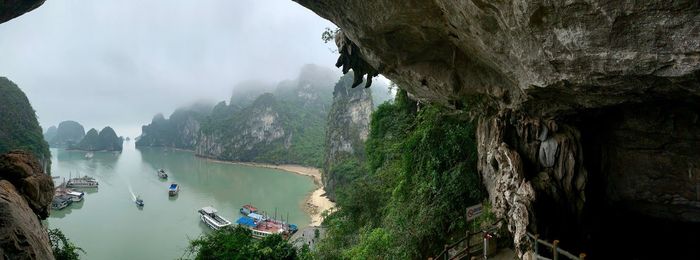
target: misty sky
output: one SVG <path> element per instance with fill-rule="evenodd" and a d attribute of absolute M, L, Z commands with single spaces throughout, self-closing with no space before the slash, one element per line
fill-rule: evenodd
<path fill-rule="evenodd" d="M 310 63 L 332 67 L 338 55 L 331 52 L 332 45 L 323 43 L 320 36 L 323 29 L 334 25 L 290 0 L 155 0 L 141 1 L 107 0 L 94 1 L 62 0 L 48 1 L 36 10 L 0 25 L 0 74 L 15 82 L 27 95 L 35 110 L 44 129 L 65 120 L 76 120 L 89 129 L 112 125 L 119 135 L 134 136 L 140 134 L 140 126 L 149 122 L 154 114 L 162 112 L 167 116 L 176 108 L 199 99 L 228 100 L 233 87 L 238 82 L 248 80 L 260 80 L 273 83 L 285 79 L 295 79 L 301 66 Z"/>

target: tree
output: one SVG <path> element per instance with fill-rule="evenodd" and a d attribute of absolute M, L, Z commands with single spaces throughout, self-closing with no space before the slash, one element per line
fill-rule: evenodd
<path fill-rule="evenodd" d="M 57 229 L 48 229 L 50 243 L 53 251 L 54 257 L 58 260 L 70 260 L 79 259 L 79 252 L 86 253 L 82 248 L 78 247 L 74 244 L 63 234 L 61 230 Z"/>
<path fill-rule="evenodd" d="M 190 242 L 190 245 L 187 250 L 187 254 L 194 257 L 194 259 L 300 259 L 311 259 L 311 253 L 308 247 L 298 250 L 291 244 L 285 240 L 279 235 L 271 235 L 266 237 L 259 241 L 253 238 L 250 230 L 241 226 L 224 228 L 202 236 Z"/>

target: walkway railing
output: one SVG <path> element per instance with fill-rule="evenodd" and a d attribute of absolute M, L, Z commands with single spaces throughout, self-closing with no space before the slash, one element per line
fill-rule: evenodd
<path fill-rule="evenodd" d="M 445 245 L 444 250 L 439 253 L 435 258 L 428 258 L 430 259 L 441 260 L 445 260 L 461 258 L 465 256 L 469 256 L 473 254 L 481 252 L 484 243 L 480 240 L 476 243 L 472 245 L 471 243 L 473 237 L 477 236 L 481 237 L 483 235 L 483 231 L 478 231 L 476 232 L 470 232 L 464 237 L 451 244 Z M 450 256 L 450 251 L 457 248 L 461 248 L 462 249 L 454 253 L 454 255 Z M 463 247 L 459 247 L 466 241 L 466 245 Z"/>
<path fill-rule="evenodd" d="M 532 234 L 528 232 L 527 235 L 531 242 L 533 239 L 536 243 L 532 243 L 534 248 L 535 256 L 536 254 L 537 259 L 552 260 L 559 260 L 559 256 L 562 255 L 572 260 L 584 260 L 586 256 L 586 253 L 581 253 L 577 256 L 567 251 L 560 248 L 559 245 L 559 240 L 554 240 L 551 244 L 547 241 L 539 239 L 537 234 Z M 539 254 L 539 244 L 541 244 L 548 248 L 552 255 L 551 259 L 546 257 Z"/>

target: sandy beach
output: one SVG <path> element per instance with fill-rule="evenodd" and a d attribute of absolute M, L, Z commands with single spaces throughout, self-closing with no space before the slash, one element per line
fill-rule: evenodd
<path fill-rule="evenodd" d="M 249 162 L 234 162 L 217 160 L 205 158 L 206 160 L 224 163 L 237 164 L 250 166 L 276 169 L 301 175 L 308 176 L 312 178 L 317 188 L 312 192 L 306 200 L 304 206 L 304 210 L 311 216 L 312 220 L 310 226 L 320 226 L 323 220 L 322 212 L 327 211 L 331 213 L 335 206 L 335 204 L 326 197 L 322 181 L 320 169 L 309 167 L 287 164 L 277 165 Z"/>

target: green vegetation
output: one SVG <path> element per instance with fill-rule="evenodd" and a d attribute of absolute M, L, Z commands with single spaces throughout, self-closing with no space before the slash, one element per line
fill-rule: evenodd
<path fill-rule="evenodd" d="M 177 109 L 167 120 L 161 115 L 157 115 L 151 124 L 142 127 L 142 134 L 136 144 L 138 146 L 164 146 L 195 150 L 198 155 L 222 160 L 239 161 L 248 161 L 279 164 L 298 164 L 317 167 L 321 165 L 323 156 L 323 136 L 325 136 L 325 122 L 331 100 L 331 93 L 328 88 L 336 78 L 335 74 L 328 69 L 312 65 L 306 65 L 301 70 L 297 79 L 280 82 L 275 89 L 258 82 L 245 82 L 237 85 L 228 105 L 223 101 L 206 110 L 195 111 L 190 108 Z"/>
<path fill-rule="evenodd" d="M 295 98 L 297 93 L 284 93 L 278 90 L 276 94 L 268 93 L 262 94 L 249 106 L 242 109 L 228 108 L 218 105 L 215 112 L 202 123 L 202 135 L 209 137 L 215 137 L 223 147 L 223 152 L 215 156 L 219 159 L 242 161 L 251 161 L 281 164 L 290 163 L 313 166 L 319 166 L 323 157 L 323 136 L 325 136 L 325 121 L 329 100 L 316 99 L 310 100 Z M 251 134 L 252 131 L 259 131 L 266 128 L 261 140 Z M 270 123 L 263 122 L 272 118 Z M 233 111 L 228 114 L 224 111 Z M 279 94 L 284 98 L 278 98 Z"/>
<path fill-rule="evenodd" d="M 196 259 L 299 259 L 311 259 L 311 253 L 307 246 L 298 249 L 278 235 L 272 235 L 259 240 L 252 238 L 250 229 L 240 226 L 229 227 L 204 235 L 197 239 L 190 241 L 190 245 L 187 250 L 188 256 L 192 256 Z"/>
<path fill-rule="evenodd" d="M 467 229 L 464 217 L 464 207 L 481 202 L 484 193 L 476 168 L 477 157 L 474 127 L 471 122 L 458 117 L 446 114 L 442 108 L 430 105 L 424 106 L 418 111 L 416 103 L 408 98 L 406 92 L 400 91 L 393 103 L 384 103 L 373 113 L 370 129 L 370 135 L 366 143 L 366 163 L 351 161 L 336 166 L 338 171 L 350 180 L 338 188 L 336 202 L 339 209 L 324 220 L 329 235 L 319 245 L 318 256 L 322 258 L 393 259 L 406 259 L 425 258 L 442 250 L 444 245 L 453 237 L 461 236 Z"/>
<path fill-rule="evenodd" d="M 79 255 L 80 252 L 85 253 L 85 252 L 82 248 L 78 247 L 74 244 L 63 234 L 61 230 L 57 229 L 48 230 L 49 235 L 49 239 L 53 252 L 54 257 L 58 260 L 76 260 L 80 258 Z"/>
<path fill-rule="evenodd" d="M 50 171 L 50 153 L 48 143 L 44 140 L 41 128 L 36 118 L 36 114 L 24 93 L 12 82 L 4 77 L 0 77 L 0 154 L 13 150 L 23 150 L 31 152 L 37 159 L 48 164 L 46 168 Z"/>
<path fill-rule="evenodd" d="M 172 113 L 168 119 L 165 119 L 162 114 L 157 114 L 149 125 L 142 126 L 142 134 L 136 143 L 136 146 L 169 147 L 173 147 L 183 149 L 194 149 L 198 132 L 199 122 L 203 120 L 209 112 L 199 111 L 182 108 Z"/>
<path fill-rule="evenodd" d="M 80 142 L 76 145 L 70 148 L 74 149 L 90 151 L 122 151 L 122 146 L 123 140 L 119 137 L 111 127 L 105 127 L 99 133 L 94 128 L 89 130 Z"/>

